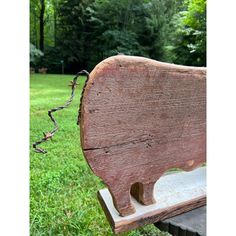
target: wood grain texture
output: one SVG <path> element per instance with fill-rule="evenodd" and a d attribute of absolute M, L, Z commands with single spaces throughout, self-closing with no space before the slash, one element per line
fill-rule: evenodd
<path fill-rule="evenodd" d="M 113 204 L 111 195 L 107 189 L 100 190 L 98 193 L 98 198 L 109 222 L 114 232 L 117 233 L 128 231 L 139 227 L 166 219 L 183 213 L 202 206 L 206 204 L 206 169 L 203 167 L 190 172 L 180 172 L 162 176 L 155 185 L 154 189 L 154 193 L 157 203 L 149 206 L 144 206 L 138 202 L 133 197 L 131 200 L 136 210 L 135 214 L 123 217 L 119 216 L 119 214 L 116 210 Z"/>
<path fill-rule="evenodd" d="M 118 225 L 114 224 L 114 223 L 111 218 L 106 207 L 104 204 L 103 200 L 99 194 L 98 193 L 98 198 L 102 207 L 111 226 L 113 231 L 115 234 L 129 231 L 143 226 L 148 224 L 152 224 L 161 220 L 164 220 L 177 215 L 187 212 L 202 206 L 206 205 L 206 196 L 193 199 L 175 206 L 167 208 L 161 212 L 158 211 L 143 215 L 141 218 L 133 219 L 132 221 L 128 222 L 123 222 L 123 224 Z"/>
<path fill-rule="evenodd" d="M 142 203 L 148 205 L 154 203 L 153 190 L 154 183 L 169 169 L 174 167 L 189 171 L 194 169 L 205 161 L 206 125 L 206 68 L 179 66 L 155 61 L 147 58 L 119 55 L 107 59 L 98 64 L 90 74 L 90 78 L 85 89 L 81 109 L 81 142 L 84 155 L 93 172 L 105 182 L 111 192 L 116 208 L 122 216 L 128 215 L 136 212 L 130 201 L 130 192 Z"/>

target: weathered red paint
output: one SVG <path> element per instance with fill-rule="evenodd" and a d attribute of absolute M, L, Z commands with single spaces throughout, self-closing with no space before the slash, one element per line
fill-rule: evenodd
<path fill-rule="evenodd" d="M 206 159 L 206 68 L 190 67 L 158 62 L 147 58 L 128 56 L 113 56 L 98 64 L 90 74 L 90 78 L 85 89 L 81 110 L 81 141 L 84 155 L 93 172 L 105 182 L 112 194 L 115 206 L 121 215 L 125 216 L 135 211 L 130 201 L 130 191 L 138 201 L 148 205 L 153 203 L 153 185 L 165 171 L 174 167 L 189 171 L 204 163 Z"/>

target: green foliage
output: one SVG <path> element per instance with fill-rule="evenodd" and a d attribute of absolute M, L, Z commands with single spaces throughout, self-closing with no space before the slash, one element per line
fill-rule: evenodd
<path fill-rule="evenodd" d="M 87 40 L 87 41 L 97 56 L 95 62 L 96 62 L 93 66 L 106 57 L 119 53 L 123 53 L 129 55 L 135 55 L 149 57 L 160 60 L 164 60 L 164 47 L 167 36 L 168 22 L 168 18 L 174 13 L 175 5 L 173 0 L 146 1 L 140 0 L 136 1 L 128 0 L 115 1 L 117 0 L 106 1 L 96 0 L 92 5 L 87 8 L 88 16 L 88 22 L 91 29 L 91 41 Z M 94 56 L 90 56 L 91 59 Z"/>
<path fill-rule="evenodd" d="M 102 34 L 101 39 L 106 46 L 106 50 L 105 51 L 104 56 L 107 57 L 115 55 L 119 53 L 123 53 L 126 55 L 135 55 L 139 54 L 139 44 L 136 37 L 137 37 L 135 33 L 131 31 L 125 31 L 111 30 L 107 30 Z"/>
<path fill-rule="evenodd" d="M 53 140 L 47 142 L 42 145 L 49 153 L 42 155 L 34 152 L 31 147 L 30 158 L 30 235 L 35 236 L 61 235 L 70 236 L 108 236 L 113 235 L 109 225 L 98 201 L 96 197 L 97 190 L 104 188 L 102 181 L 91 172 L 84 158 L 80 146 L 79 128 L 76 123 L 80 94 L 86 77 L 82 77 L 78 86 L 77 86 L 75 99 L 69 108 L 55 114 L 57 120 L 59 125 L 59 130 L 53 138 Z M 30 145 L 32 148 L 32 143 L 41 138 L 43 131 L 51 130 L 52 124 L 47 115 L 47 111 L 52 108 L 62 104 L 67 100 L 70 93 L 70 89 L 67 85 L 73 76 L 63 75 L 48 75 L 34 74 L 31 76 L 30 89 L 31 98 L 30 103 L 31 107 L 30 112 Z M 121 235 L 132 236 L 163 236 L 168 234 L 161 233 L 152 225 Z"/>
<path fill-rule="evenodd" d="M 143 23 L 141 21 L 145 14 L 145 11 L 143 1 L 137 1 L 125 0 L 117 1 L 113 0 L 109 1 L 100 1 L 96 0 L 92 6 L 87 9 L 91 12 L 90 19 L 90 23 L 92 23 L 92 28 L 94 33 L 100 35 L 100 36 L 96 45 L 96 50 L 101 57 L 100 60 L 106 57 L 114 55 L 118 53 L 123 53 L 129 55 L 146 55 L 142 44 L 139 37 L 140 33 L 140 29 L 139 25 Z M 97 38 L 95 34 L 93 38 Z"/>
<path fill-rule="evenodd" d="M 36 46 L 30 43 L 30 62 L 32 65 L 36 65 L 35 64 L 39 59 L 41 57 L 44 55 L 40 50 L 35 47 Z"/>
<path fill-rule="evenodd" d="M 51 73 L 61 73 L 61 61 L 63 57 L 62 58 L 61 51 L 57 48 L 47 46 L 44 51 L 44 55 L 38 62 L 37 66 L 38 68 L 43 67 L 45 67 L 49 70 L 46 72 Z"/>
<path fill-rule="evenodd" d="M 65 62 L 67 69 L 69 65 L 74 73 L 75 72 L 82 68 L 87 68 L 87 63 L 88 59 L 87 56 L 87 52 L 90 46 L 88 41 L 86 37 L 87 31 L 87 23 L 86 25 L 87 18 L 86 13 L 86 9 L 92 1 L 90 0 L 74 0 L 68 1 L 64 0 L 58 7 L 58 11 L 59 23 L 60 27 L 58 29 L 58 46 L 61 52 Z M 75 70 L 72 69 L 75 68 Z"/>
<path fill-rule="evenodd" d="M 186 0 L 183 5 L 184 9 L 173 17 L 173 21 L 175 22 L 174 26 L 175 32 L 174 30 L 173 38 L 175 41 L 174 46 L 175 62 L 181 64 L 191 65 L 198 66 L 206 66 L 206 0 Z"/>
<path fill-rule="evenodd" d="M 56 1 L 58 4 L 61 0 L 45 0 L 45 13 L 44 26 L 45 36 L 44 34 L 45 40 L 45 45 L 48 46 L 55 46 L 55 20 L 56 8 L 57 6 Z M 40 11 L 41 7 L 40 0 L 30 0 L 30 42 L 34 44 L 38 49 L 39 47 L 39 21 Z"/>
<path fill-rule="evenodd" d="M 146 18 L 145 17 L 146 25 L 146 41 L 148 48 L 148 54 L 151 58 L 159 60 L 166 60 L 166 50 L 165 46 L 167 45 L 169 38 L 170 19 L 171 19 L 174 13 L 175 13 L 176 5 L 175 1 L 171 0 L 151 0 L 148 5 L 147 3 L 148 14 Z"/>
<path fill-rule="evenodd" d="M 45 67 L 49 67 L 51 72 L 58 72 L 58 65 L 54 62 L 50 64 L 50 59 L 56 61 L 65 60 L 65 72 L 75 73 L 81 69 L 92 70 L 94 66 L 106 57 L 120 53 L 149 57 L 158 60 L 180 64 L 202 66 L 206 64 L 206 0 L 119 0 L 57 0 L 45 0 L 45 19 L 44 24 L 45 38 L 44 42 L 45 46 L 45 55 L 48 55 L 48 60 L 42 60 L 42 64 L 46 63 Z M 30 10 L 31 23 L 30 28 L 31 42 L 38 47 L 39 41 L 39 22 L 40 0 L 32 0 Z M 57 54 L 52 52 L 51 48 L 58 52 L 58 58 L 50 58 Z"/>

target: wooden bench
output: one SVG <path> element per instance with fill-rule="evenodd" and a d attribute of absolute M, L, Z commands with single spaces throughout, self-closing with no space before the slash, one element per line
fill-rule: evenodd
<path fill-rule="evenodd" d="M 48 69 L 43 67 L 44 68 L 40 68 L 39 67 L 38 72 L 42 74 L 46 74 Z"/>
<path fill-rule="evenodd" d="M 105 212 L 114 232 L 122 232 L 178 214 L 195 208 L 204 205 L 206 201 L 205 182 L 204 176 L 205 168 L 194 170 L 206 161 L 206 68 L 190 67 L 158 62 L 150 59 L 139 57 L 119 55 L 107 59 L 98 64 L 91 73 L 83 94 L 81 102 L 81 123 L 80 127 L 82 148 L 85 157 L 94 174 L 100 177 L 107 186 L 109 190 L 101 190 L 98 195 Z M 173 168 L 178 168 L 187 172 L 176 173 L 163 176 L 163 174 Z M 170 199 L 167 202 L 167 195 Z"/>

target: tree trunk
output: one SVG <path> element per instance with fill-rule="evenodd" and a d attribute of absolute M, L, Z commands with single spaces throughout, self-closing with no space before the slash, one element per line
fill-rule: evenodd
<path fill-rule="evenodd" d="M 53 1 L 54 15 L 54 45 L 56 48 L 57 44 L 57 0 L 55 1 Z"/>
<path fill-rule="evenodd" d="M 44 52 L 44 20 L 45 6 L 45 2 L 44 0 L 40 0 L 41 4 L 40 15 L 40 36 L 39 43 L 39 47 L 42 52 Z"/>

